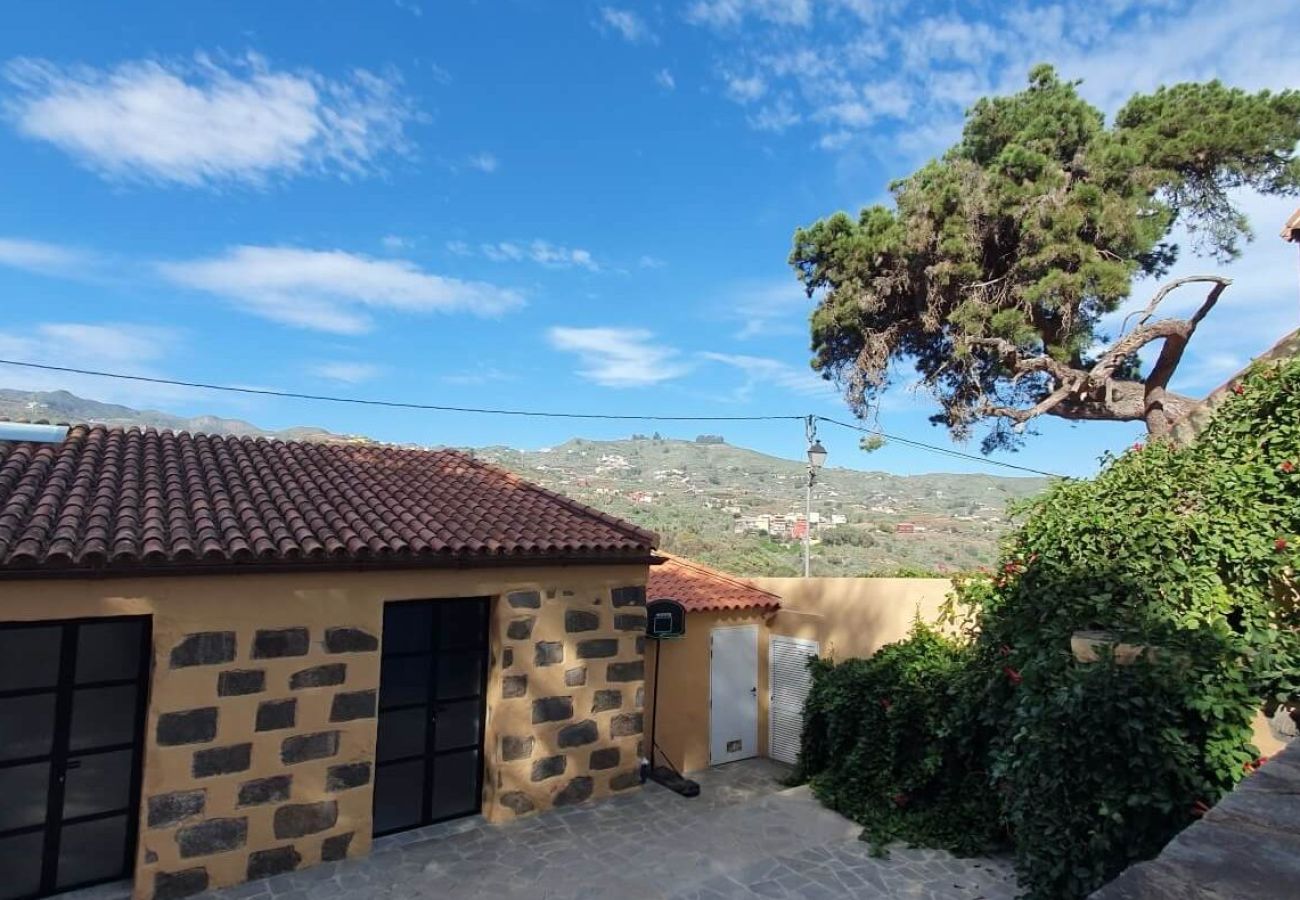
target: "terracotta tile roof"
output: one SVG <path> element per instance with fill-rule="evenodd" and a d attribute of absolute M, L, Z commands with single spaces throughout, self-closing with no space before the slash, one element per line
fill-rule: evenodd
<path fill-rule="evenodd" d="M 648 558 L 657 538 L 654 534 L 594 510 L 453 450 L 427 451 L 382 446 L 308 443 L 75 425 L 60 444 L 0 440 L 0 572 L 8 574 L 87 570 L 102 572 L 250 567 L 283 568 L 491 565 L 515 561 L 580 561 Z"/>
<path fill-rule="evenodd" d="M 746 581 L 661 551 L 658 555 L 665 559 L 663 564 L 651 567 L 647 588 L 647 599 L 675 599 L 682 603 L 687 611 L 716 611 L 750 609 L 777 610 L 782 604 L 778 595 L 759 588 Z"/>

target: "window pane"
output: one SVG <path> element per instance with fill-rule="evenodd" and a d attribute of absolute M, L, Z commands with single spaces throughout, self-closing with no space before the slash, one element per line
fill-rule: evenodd
<path fill-rule="evenodd" d="M 71 728 L 69 745 L 72 750 L 90 749 L 118 744 L 134 743 L 137 686 L 128 685 L 116 687 L 80 689 L 74 690 Z"/>
<path fill-rule="evenodd" d="M 472 696 L 478 695 L 481 691 L 482 665 L 482 656 L 478 653 L 442 652 L 437 659 L 438 676 L 437 695 L 438 699 Z"/>
<path fill-rule="evenodd" d="M 430 658 L 424 655 L 409 657 L 398 657 L 386 658 L 382 661 L 381 670 L 380 705 L 386 707 L 425 702 L 428 697 L 428 686 Z"/>
<path fill-rule="evenodd" d="M 40 824 L 46 820 L 49 770 L 50 766 L 48 762 L 0 768 L 0 831 Z"/>
<path fill-rule="evenodd" d="M 0 837 L 0 900 L 28 896 L 36 893 L 39 889 L 44 835 L 39 831 L 18 836 Z"/>
<path fill-rule="evenodd" d="M 56 697 L 53 693 L 0 699 L 0 755 L 0 760 L 49 755 L 51 751 Z"/>
<path fill-rule="evenodd" d="M 435 762 L 434 781 L 432 791 L 432 818 L 439 819 L 475 813 L 481 808 L 478 790 L 479 753 L 476 749 L 439 757 Z"/>
<path fill-rule="evenodd" d="M 451 648 L 474 649 L 481 647 L 484 642 L 485 628 L 484 603 L 480 600 L 447 600 L 437 602 L 440 618 L 440 648 Z"/>
<path fill-rule="evenodd" d="M 476 699 L 464 701 L 438 704 L 437 711 L 434 749 L 438 751 L 477 745 L 479 741 L 480 701 Z"/>
<path fill-rule="evenodd" d="M 420 602 L 387 603 L 384 608 L 383 649 L 384 654 L 393 653 L 420 652 L 429 650 L 432 628 L 432 613 L 430 603 Z"/>
<path fill-rule="evenodd" d="M 375 777 L 374 802 L 374 831 L 384 832 L 401 828 L 415 827 L 421 825 L 424 771 L 424 761 L 420 760 L 377 767 Z"/>
<path fill-rule="evenodd" d="M 377 760 L 381 761 L 424 754 L 426 747 L 426 729 L 427 707 L 422 706 L 403 710 L 382 713 L 379 717 L 378 732 Z"/>
<path fill-rule="evenodd" d="M 141 621 L 120 621 L 79 625 L 77 647 L 76 682 L 81 683 L 121 679 L 135 679 L 139 672 L 140 657 L 143 629 Z"/>
<path fill-rule="evenodd" d="M 127 815 L 63 826 L 60 837 L 57 886 L 63 888 L 83 883 L 117 878 L 126 874 Z"/>
<path fill-rule="evenodd" d="M 16 690 L 55 686 L 57 682 L 62 631 L 60 626 L 0 628 L 0 691 Z"/>
<path fill-rule="evenodd" d="M 129 795 L 134 750 L 124 750 L 75 758 L 70 760 L 65 779 L 64 819 L 128 808 L 130 804 Z"/>

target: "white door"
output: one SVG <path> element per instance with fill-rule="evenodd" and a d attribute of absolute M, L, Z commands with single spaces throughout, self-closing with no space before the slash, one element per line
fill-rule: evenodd
<path fill-rule="evenodd" d="M 711 633 L 710 698 L 710 764 L 714 765 L 756 756 L 758 736 L 758 700 L 757 696 L 758 658 L 758 627 L 754 625 L 714 628 Z"/>
<path fill-rule="evenodd" d="M 773 759 L 793 765 L 797 761 L 803 724 L 803 708 L 811 686 L 811 677 L 806 665 L 808 658 L 819 654 L 819 642 L 773 635 L 769 641 L 770 704 L 769 709 L 769 756 Z"/>

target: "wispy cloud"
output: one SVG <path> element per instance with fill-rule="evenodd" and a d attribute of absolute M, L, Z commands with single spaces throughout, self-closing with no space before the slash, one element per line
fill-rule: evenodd
<path fill-rule="evenodd" d="M 528 242 L 506 241 L 480 244 L 478 252 L 491 261 L 500 263 L 529 261 L 551 269 L 581 268 L 594 272 L 602 269 L 591 252 L 585 249 L 561 246 L 539 238 Z M 453 241 L 446 244 L 449 250 L 458 255 L 470 255 L 474 251 L 464 241 Z"/>
<path fill-rule="evenodd" d="M 97 264 L 99 258 L 93 254 L 74 248 L 52 243 L 15 238 L 0 237 L 0 266 L 8 267 L 36 273 L 72 277 L 83 274 Z"/>
<path fill-rule="evenodd" d="M 720 316 L 737 323 L 736 339 L 743 340 L 763 337 L 807 335 L 808 318 L 814 305 L 794 278 L 790 277 L 767 281 L 757 280 L 744 282 L 726 290 L 714 307 Z"/>
<path fill-rule="evenodd" d="M 748 18 L 779 26 L 805 26 L 811 22 L 813 9 L 813 0 L 697 0 L 687 7 L 686 17 L 688 21 L 716 28 L 733 28 L 744 23 Z"/>
<path fill-rule="evenodd" d="M 359 384 L 377 378 L 385 371 L 383 367 L 368 363 L 341 361 L 329 361 L 310 366 L 308 370 L 310 374 L 323 379 L 351 385 Z"/>
<path fill-rule="evenodd" d="M 752 355 L 705 352 L 700 354 L 701 358 L 733 367 L 744 375 L 745 381 L 735 394 L 739 399 L 747 399 L 760 387 L 773 386 L 785 391 L 809 397 L 833 398 L 837 395 L 834 387 L 818 376 L 810 369 L 801 369 L 776 359 Z"/>
<path fill-rule="evenodd" d="M 516 380 L 514 376 L 502 370 L 492 367 L 476 369 L 472 371 L 446 374 L 439 377 L 439 381 L 452 385 L 463 386 L 480 386 L 491 383 L 511 381 Z"/>
<path fill-rule="evenodd" d="M 599 11 L 599 23 L 603 30 L 612 31 L 631 43 L 656 42 L 657 37 L 642 17 L 631 10 L 608 6 L 602 6 Z"/>
<path fill-rule="evenodd" d="M 668 264 L 663 259 L 650 255 L 641 255 L 638 260 L 638 267 L 646 269 L 656 269 L 665 267 Z"/>
<path fill-rule="evenodd" d="M 310 70 L 279 71 L 258 55 L 251 55 L 223 64 L 201 54 L 188 63 L 141 60 L 126 62 L 111 68 L 60 65 L 40 59 L 13 59 L 2 71 L 9 88 L 2 107 L 20 134 L 55 145 L 82 165 L 110 180 L 176 184 L 194 187 L 236 183 L 263 185 L 273 178 L 315 173 L 358 177 L 381 169 L 386 157 L 409 152 L 404 129 L 415 114 L 396 77 L 356 70 L 343 79 L 331 79 Z"/>
<path fill-rule="evenodd" d="M 337 250 L 318 251 L 284 247 L 238 246 L 220 256 L 160 264 L 157 271 L 172 283 L 226 298 L 251 313 L 288 325 L 342 334 L 362 333 L 372 327 L 371 311 L 383 310 L 408 313 L 463 312 L 489 317 L 523 305 L 520 292 L 489 283 L 465 281 L 426 272 L 413 263 L 403 260 L 381 260 Z"/>
<path fill-rule="evenodd" d="M 382 236 L 381 241 L 382 246 L 387 250 L 391 252 L 399 252 L 413 248 L 415 242 L 410 238 L 394 234 Z"/>
<path fill-rule="evenodd" d="M 557 349 L 577 354 L 581 364 L 578 374 L 602 386 L 623 388 L 653 385 L 682 376 L 690 369 L 689 365 L 681 361 L 677 350 L 657 343 L 652 332 L 638 328 L 600 327 L 581 328 L 573 327 L 552 327 L 547 334 L 549 342 Z"/>
<path fill-rule="evenodd" d="M 497 171 L 499 167 L 499 160 L 494 154 L 487 152 L 481 152 L 471 156 L 467 161 L 467 165 L 471 168 L 486 174 L 491 174 Z"/>
<path fill-rule="evenodd" d="M 666 68 L 662 68 L 655 73 L 655 82 L 662 88 L 668 91 L 676 90 L 676 81 L 670 70 Z"/>

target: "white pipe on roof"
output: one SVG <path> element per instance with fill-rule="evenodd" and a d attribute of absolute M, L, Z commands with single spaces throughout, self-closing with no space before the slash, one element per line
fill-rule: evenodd
<path fill-rule="evenodd" d="M 48 425 L 0 421 L 0 440 L 11 441 L 49 443 L 61 443 L 65 440 L 68 430 L 68 426 L 58 425 Z"/>

